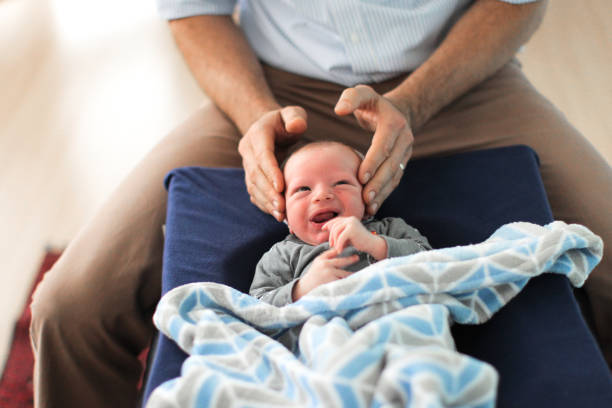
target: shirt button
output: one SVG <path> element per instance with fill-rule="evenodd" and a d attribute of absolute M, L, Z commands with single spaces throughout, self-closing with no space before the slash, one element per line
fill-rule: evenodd
<path fill-rule="evenodd" d="M 359 39 L 359 37 L 357 33 L 353 32 L 352 32 L 350 36 L 352 42 L 354 43 L 358 43 Z"/>

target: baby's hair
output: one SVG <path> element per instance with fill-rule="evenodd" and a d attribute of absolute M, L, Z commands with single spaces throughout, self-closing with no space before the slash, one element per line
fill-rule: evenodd
<path fill-rule="evenodd" d="M 283 161 L 280 168 L 283 172 L 286 165 L 290 158 L 300 151 L 310 148 L 322 146 L 337 145 L 341 146 L 346 147 L 355 153 L 358 158 L 360 162 L 364 160 L 364 155 L 359 151 L 343 143 L 337 141 L 329 140 L 324 140 L 302 144 L 297 144 L 291 147 L 288 151 L 287 157 Z"/>

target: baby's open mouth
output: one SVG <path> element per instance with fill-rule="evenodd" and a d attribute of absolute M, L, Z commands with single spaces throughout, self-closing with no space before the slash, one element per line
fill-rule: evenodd
<path fill-rule="evenodd" d="M 315 214 L 311 219 L 311 221 L 318 224 L 326 222 L 337 216 L 339 214 L 336 212 L 331 211 L 328 211 L 317 214 Z"/>

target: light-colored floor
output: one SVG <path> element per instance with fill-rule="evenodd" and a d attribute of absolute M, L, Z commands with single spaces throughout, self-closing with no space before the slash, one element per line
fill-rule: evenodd
<path fill-rule="evenodd" d="M 21 308 L 32 278 L 47 246 L 62 248 L 70 241 L 114 187 L 155 142 L 200 104 L 204 96 L 191 77 L 174 45 L 165 23 L 157 17 L 153 0 L 86 2 L 74 0 L 0 0 L 0 229 L 5 232 L 0 235 L 0 307 L 4 317 L 0 321 L 0 368 L 6 352 L 14 322 Z M 556 0 L 551 2 L 543 25 L 520 56 L 526 72 L 543 94 L 553 101 L 608 160 L 612 163 L 612 82 L 610 78 L 612 63 L 612 4 L 607 0 Z"/>

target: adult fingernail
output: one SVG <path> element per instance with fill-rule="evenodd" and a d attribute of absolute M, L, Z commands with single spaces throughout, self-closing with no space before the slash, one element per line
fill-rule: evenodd
<path fill-rule="evenodd" d="M 377 203 L 373 203 L 370 207 L 370 211 L 371 213 L 375 213 L 376 209 L 377 211 L 378 205 Z"/>
<path fill-rule="evenodd" d="M 376 194 L 375 191 L 370 191 L 368 194 L 369 201 L 372 201 L 374 198 Z"/>
<path fill-rule="evenodd" d="M 364 184 L 368 182 L 370 179 L 371 175 L 368 171 L 366 174 L 365 172 L 364 179 Z"/>
<path fill-rule="evenodd" d="M 279 204 L 277 200 L 273 200 L 273 206 L 277 209 L 279 208 Z"/>
<path fill-rule="evenodd" d="M 280 220 L 281 215 L 279 211 L 275 210 L 273 212 L 274 217 L 278 220 Z"/>

